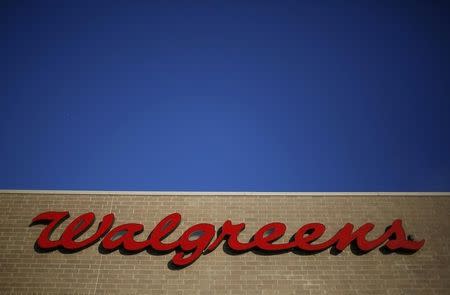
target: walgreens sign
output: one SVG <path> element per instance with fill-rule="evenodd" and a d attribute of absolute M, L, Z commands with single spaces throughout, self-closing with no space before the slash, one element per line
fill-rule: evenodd
<path fill-rule="evenodd" d="M 367 239 L 368 233 L 372 231 L 375 226 L 371 223 L 366 223 L 356 228 L 353 224 L 347 223 L 328 240 L 320 243 L 315 242 L 325 233 L 326 227 L 321 223 L 309 223 L 301 226 L 287 243 L 276 243 L 286 232 L 286 224 L 279 222 L 269 223 L 260 228 L 248 242 L 239 241 L 239 235 L 246 228 L 244 223 L 235 224 L 230 220 L 225 221 L 217 232 L 214 225 L 207 223 L 194 224 L 172 243 L 163 241 L 180 225 L 182 216 L 178 213 L 172 213 L 161 220 L 149 234 L 146 240 L 135 241 L 135 237 L 144 231 L 144 225 L 137 223 L 128 223 L 119 225 L 113 228 L 115 217 L 113 213 L 104 216 L 98 226 L 97 231 L 91 236 L 83 239 L 79 238 L 94 224 L 95 214 L 91 212 L 80 215 L 67 225 L 59 239 L 51 238 L 52 232 L 65 220 L 69 218 L 69 212 L 63 212 L 44 212 L 33 218 L 31 225 L 42 224 L 46 225 L 37 239 L 35 246 L 38 251 L 45 251 L 62 250 L 63 253 L 80 251 L 100 241 L 100 249 L 107 253 L 117 250 L 133 253 L 145 251 L 161 254 L 175 252 L 170 262 L 174 266 L 179 268 L 188 266 L 204 255 L 213 251 L 223 242 L 227 249 L 235 253 L 241 253 L 249 251 L 260 251 L 273 254 L 298 251 L 312 254 L 320 252 L 330 248 L 337 253 L 344 250 L 350 245 L 361 253 L 366 253 L 381 246 L 383 251 L 394 252 L 414 252 L 422 248 L 425 240 L 416 241 L 407 236 L 400 219 L 394 220 L 379 237 L 372 240 Z"/>

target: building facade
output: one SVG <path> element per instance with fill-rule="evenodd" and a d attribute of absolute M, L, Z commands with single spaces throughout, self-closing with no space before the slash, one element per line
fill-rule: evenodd
<path fill-rule="evenodd" d="M 0 195 L 0 209 L 0 293 L 9 294 L 219 294 L 450 294 L 450 194 L 444 193 L 352 193 L 310 193 L 172 193 L 29 191 L 2 191 Z M 231 251 L 224 240 L 215 250 L 204 253 L 190 265 L 179 267 L 170 262 L 179 251 L 152 251 L 147 249 L 131 253 L 124 250 L 105 251 L 103 239 L 113 229 L 108 229 L 102 236 L 76 251 L 68 251 L 69 246 L 57 246 L 44 250 L 37 241 L 49 224 L 31 221 L 44 212 L 68 212 L 71 216 L 55 227 L 50 240 L 57 241 L 65 235 L 67 240 L 82 241 L 94 236 L 100 229 L 99 221 L 114 212 L 114 227 L 131 223 L 144 226 L 143 232 L 136 235 L 135 240 L 144 243 L 156 230 L 162 219 L 175 212 L 182 216 L 179 226 L 161 240 L 168 244 L 177 242 L 186 230 L 197 224 L 210 224 L 214 226 L 216 240 L 228 219 L 234 224 L 246 223 L 238 238 L 242 243 L 257 240 L 258 229 L 275 221 L 286 225 L 286 233 L 272 244 L 289 244 L 301 226 L 313 223 L 322 223 L 327 229 L 313 244 L 319 244 L 331 239 L 348 223 L 354 224 L 355 230 L 369 222 L 375 226 L 366 236 L 366 240 L 374 240 L 386 233 L 395 220 L 400 220 L 409 242 L 425 241 L 418 251 L 386 251 L 384 246 L 388 241 L 370 251 L 362 251 L 350 244 L 341 251 L 329 247 L 321 251 L 260 251 L 256 249 L 245 251 Z M 84 227 L 83 221 L 73 226 L 73 240 L 65 232 L 72 220 L 88 212 L 96 214 L 94 224 L 78 237 L 76 231 Z M 119 230 L 110 242 L 116 241 L 128 232 Z M 186 241 L 186 248 L 198 232 L 193 231 Z M 163 232 L 170 223 L 159 228 Z M 266 233 L 258 238 L 265 239 Z"/>

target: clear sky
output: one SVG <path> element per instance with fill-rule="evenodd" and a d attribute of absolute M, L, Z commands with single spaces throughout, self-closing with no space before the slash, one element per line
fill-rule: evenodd
<path fill-rule="evenodd" d="M 21 1 L 5 0 L 0 3 L 1 40 L 0 139 L 0 189 L 161 190 L 242 191 L 450 191 L 450 1 L 82 1 Z"/>

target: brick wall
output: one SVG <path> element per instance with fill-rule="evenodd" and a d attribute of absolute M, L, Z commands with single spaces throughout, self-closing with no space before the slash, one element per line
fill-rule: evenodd
<path fill-rule="evenodd" d="M 450 247 L 450 197 L 410 196 L 301 196 L 172 195 L 139 195 L 2 193 L 0 197 L 0 292 L 16 294 L 24 293 L 87 294 L 212 294 L 267 294 L 450 294 Z M 167 240 L 173 240 L 179 237 L 183 230 L 194 224 L 202 222 L 211 223 L 220 227 L 227 218 L 236 223 L 245 222 L 247 227 L 240 239 L 244 242 L 264 224 L 274 221 L 284 222 L 288 227 L 286 236 L 291 236 L 301 225 L 312 222 L 320 222 L 328 226 L 324 239 L 328 238 L 349 221 L 358 226 L 370 221 L 377 225 L 370 237 L 378 236 L 394 219 L 401 218 L 406 232 L 426 241 L 424 247 L 412 255 L 382 254 L 378 249 L 358 257 L 348 248 L 339 255 L 332 255 L 328 250 L 315 255 L 300 255 L 292 253 L 264 256 L 250 252 L 240 255 L 228 255 L 220 247 L 210 254 L 201 256 L 195 263 L 181 270 L 171 270 L 167 265 L 174 253 L 158 256 L 144 252 L 134 255 L 123 255 L 117 251 L 109 254 L 100 253 L 97 244 L 77 253 L 66 254 L 56 251 L 45 253 L 36 252 L 33 246 L 44 225 L 29 227 L 32 218 L 43 211 L 70 211 L 71 218 L 89 211 L 95 212 L 98 222 L 106 213 L 115 212 L 116 224 L 132 222 L 144 224 L 146 229 L 142 235 L 142 239 L 146 238 L 149 232 L 162 218 L 171 213 L 178 212 L 182 215 L 182 224 Z M 54 237 L 59 237 L 61 227 L 54 232 Z M 96 225 L 86 235 L 96 230 Z"/>

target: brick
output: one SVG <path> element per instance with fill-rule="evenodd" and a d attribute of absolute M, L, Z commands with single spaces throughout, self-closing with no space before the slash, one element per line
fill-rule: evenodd
<path fill-rule="evenodd" d="M 19 294 L 219 294 L 448 294 L 450 287 L 450 217 L 450 198 L 426 196 L 356 196 L 210 195 L 128 195 L 1 193 L 0 240 L 0 294 Z M 213 223 L 218 229 L 227 218 L 235 223 L 246 222 L 246 228 L 240 240 L 247 239 L 263 225 L 269 222 L 278 221 L 287 224 L 287 240 L 303 223 L 320 222 L 328 226 L 324 238 L 328 238 L 348 221 L 358 226 L 369 221 L 377 225 L 371 237 L 379 235 L 395 219 L 402 218 L 406 232 L 427 241 L 422 249 L 412 255 L 391 254 L 386 255 L 377 250 L 361 256 L 353 255 L 349 248 L 338 255 L 331 255 L 329 251 L 304 256 L 291 253 L 267 256 L 248 253 L 237 256 L 225 254 L 220 246 L 213 252 L 201 257 L 189 267 L 179 270 L 168 269 L 168 262 L 174 253 L 155 257 L 144 251 L 134 255 L 123 255 L 117 251 L 109 254 L 100 254 L 97 244 L 74 254 L 64 254 L 57 251 L 46 253 L 36 253 L 33 246 L 43 226 L 28 227 L 32 218 L 39 213 L 49 211 L 70 211 L 72 219 L 80 214 L 91 211 L 95 213 L 98 220 L 111 211 L 116 214 L 116 224 L 135 222 L 144 224 L 145 228 L 139 239 L 145 239 L 157 222 L 170 213 L 177 212 L 182 213 L 183 223 L 168 241 L 176 239 L 185 229 L 194 224 L 204 222 Z M 59 227 L 53 234 L 56 239 L 62 232 Z M 92 234 L 97 226 L 93 226 L 86 235 Z"/>

